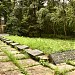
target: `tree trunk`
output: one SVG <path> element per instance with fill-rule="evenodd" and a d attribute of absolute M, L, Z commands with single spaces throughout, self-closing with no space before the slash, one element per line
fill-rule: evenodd
<path fill-rule="evenodd" d="M 53 23 L 53 28 L 54 36 L 56 34 L 55 29 L 55 23 Z"/>
<path fill-rule="evenodd" d="M 65 37 L 67 35 L 66 32 L 66 25 L 64 23 L 64 31 Z"/>

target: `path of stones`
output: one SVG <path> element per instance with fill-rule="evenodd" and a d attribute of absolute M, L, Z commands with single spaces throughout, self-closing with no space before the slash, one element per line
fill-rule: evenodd
<path fill-rule="evenodd" d="M 55 75 L 53 70 L 49 68 L 45 67 L 41 65 L 39 64 L 41 63 L 34 61 L 36 60 L 30 59 L 32 58 L 24 59 L 24 57 L 25 55 L 21 53 L 16 49 L 11 47 L 12 46 L 7 45 L 1 41 L 0 42 L 0 47 L 2 47 L 3 49 L 3 47 L 10 51 L 16 58 L 19 58 L 18 62 L 22 65 L 23 65 L 23 68 L 24 66 L 27 71 L 29 75 Z M 3 61 L 5 60 L 9 60 L 9 58 L 0 48 L 0 75 L 23 75 L 20 71 L 18 67 L 13 64 L 12 61 Z M 71 69 L 75 68 L 75 67 L 67 64 L 58 64 L 58 66 L 57 64 L 58 68 L 62 69 L 60 70 L 67 69 Z M 68 72 L 67 75 L 75 75 L 75 71 L 70 71 L 72 72 Z"/>

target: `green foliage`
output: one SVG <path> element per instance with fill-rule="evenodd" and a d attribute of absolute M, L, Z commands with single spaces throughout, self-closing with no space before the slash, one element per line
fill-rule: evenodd
<path fill-rule="evenodd" d="M 18 31 L 19 34 L 25 36 L 41 36 L 43 34 L 53 34 L 54 36 L 57 35 L 65 35 L 65 37 L 68 36 L 75 36 L 75 16 L 74 18 L 75 14 L 75 2 L 74 0 L 70 0 L 69 3 L 61 2 L 58 0 L 59 1 L 55 0 L 48 0 L 47 2 L 46 1 L 47 0 L 22 0 L 18 2 L 15 3 L 16 0 L 11 1 L 9 0 L 2 0 L 4 1 L 0 1 L 0 16 L 4 16 L 5 17 L 5 21 L 8 23 L 7 20 L 8 19 L 9 22 L 11 20 L 7 18 L 9 18 L 9 17 L 13 16 L 18 19 L 18 21 L 15 26 L 17 27 L 16 32 Z M 47 6 L 44 6 L 45 1 L 46 3 L 47 3 Z M 15 28 L 13 26 L 12 31 L 14 31 L 13 29 Z M 9 30 L 11 33 L 10 28 L 7 30 Z M 10 24 L 9 28 L 11 25 L 11 22 Z M 7 29 L 8 27 L 8 26 L 7 24 Z M 20 26 L 17 26 L 18 25 Z"/>
<path fill-rule="evenodd" d="M 41 22 L 42 20 L 42 18 L 43 20 L 48 13 L 49 12 L 48 9 L 44 8 L 41 8 L 37 13 L 37 18 L 38 16 L 39 23 L 43 23 Z M 41 20 L 41 21 L 40 22 L 40 20 Z"/>
<path fill-rule="evenodd" d="M 9 17 L 9 21 L 8 19 L 6 26 L 7 24 L 6 31 L 6 32 L 14 35 L 19 35 L 19 31 L 18 33 L 19 29 L 19 24 L 20 24 L 17 18 L 13 16 L 14 17 Z"/>
<path fill-rule="evenodd" d="M 55 70 L 55 74 L 53 75 L 67 75 L 66 72 L 66 70 L 62 71 L 61 72 L 58 68 L 56 69 Z"/>
<path fill-rule="evenodd" d="M 28 25 L 29 21 L 29 16 L 25 16 L 24 14 L 22 21 L 21 20 L 20 30 L 22 31 L 19 31 L 22 36 L 24 35 L 25 36 L 29 35 L 28 34 L 29 23 Z"/>
<path fill-rule="evenodd" d="M 13 13 L 15 17 L 19 19 L 20 23 L 22 19 L 22 7 L 20 5 L 19 7 L 15 7 L 13 11 L 15 11 Z"/>
<path fill-rule="evenodd" d="M 10 0 L 4 0 L 0 1 L 0 17 L 3 16 L 4 16 L 5 22 L 6 24 L 7 20 L 7 16 L 12 12 L 12 4 Z"/>
<path fill-rule="evenodd" d="M 75 61 L 71 60 L 73 61 L 69 60 L 68 59 L 67 64 L 73 65 L 71 66 L 75 66 Z"/>
<path fill-rule="evenodd" d="M 49 10 L 45 8 L 41 8 L 37 13 L 38 20 L 37 21 L 39 28 L 40 29 L 44 31 L 42 32 L 46 32 L 49 26 L 50 22 L 49 19 L 50 21 L 50 17 Z"/>

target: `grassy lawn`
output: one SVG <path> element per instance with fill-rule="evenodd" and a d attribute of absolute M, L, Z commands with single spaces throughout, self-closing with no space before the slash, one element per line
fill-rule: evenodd
<path fill-rule="evenodd" d="M 75 49 L 75 39 L 71 40 L 73 39 L 67 40 L 55 39 L 47 38 L 49 39 L 43 38 L 33 38 L 25 37 L 21 36 L 23 37 L 17 36 L 6 36 L 6 38 L 10 39 L 21 44 L 27 45 L 31 48 L 33 49 L 37 49 L 41 50 L 45 53 L 47 54 L 54 53 L 59 51 L 70 50 Z"/>

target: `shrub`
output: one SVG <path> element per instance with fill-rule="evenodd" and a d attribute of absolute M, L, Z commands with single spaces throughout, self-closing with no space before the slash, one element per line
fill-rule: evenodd
<path fill-rule="evenodd" d="M 17 35 L 19 35 L 19 32 L 18 32 L 20 28 L 19 25 L 20 24 L 17 18 L 13 16 L 14 17 L 9 17 L 7 22 L 6 25 L 6 32 L 10 34 Z"/>

